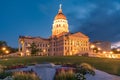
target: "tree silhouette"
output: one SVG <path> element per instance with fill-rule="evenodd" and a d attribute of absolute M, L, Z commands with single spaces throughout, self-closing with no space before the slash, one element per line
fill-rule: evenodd
<path fill-rule="evenodd" d="M 7 43 L 4 41 L 0 41 L 0 47 L 7 46 Z"/>
<path fill-rule="evenodd" d="M 34 42 L 32 43 L 30 49 L 31 47 L 31 55 L 37 55 L 39 51 L 39 48 L 38 50 L 37 46 Z"/>

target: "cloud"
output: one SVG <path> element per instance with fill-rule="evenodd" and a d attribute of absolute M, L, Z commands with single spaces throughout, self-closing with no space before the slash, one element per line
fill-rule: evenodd
<path fill-rule="evenodd" d="M 88 3 L 83 4 L 85 5 L 74 5 L 74 9 L 72 10 L 67 11 L 67 16 L 69 20 L 69 24 L 73 26 L 72 30 L 75 31 L 76 28 L 83 27 L 79 25 L 82 25 L 82 22 L 83 24 L 85 20 L 86 22 L 86 18 L 87 20 L 90 16 L 90 13 L 95 10 L 97 6 L 95 4 L 88 2 Z"/>
<path fill-rule="evenodd" d="M 120 18 L 120 2 L 116 0 L 117 1 L 110 0 L 106 0 L 99 2 L 101 1 L 96 0 L 92 0 L 90 3 L 88 0 L 88 3 L 84 3 L 84 1 L 82 4 L 84 5 L 81 5 L 80 4 L 82 3 L 76 3 L 78 2 L 74 3 L 74 4 L 77 8 L 74 10 L 77 12 L 73 13 L 68 13 L 68 17 L 69 15 L 70 19 L 72 19 L 70 23 L 70 24 L 75 26 L 76 28 L 71 31 L 75 32 L 80 31 L 88 35 L 92 41 L 94 40 L 98 40 L 107 41 L 116 42 L 120 40 L 120 22 L 119 24 Z"/>
<path fill-rule="evenodd" d="M 114 6 L 116 10 L 120 10 L 120 3 L 119 2 L 115 2 L 114 5 Z"/>
<path fill-rule="evenodd" d="M 76 18 L 80 19 L 84 19 L 88 17 L 89 17 L 90 12 L 92 12 L 96 7 L 96 5 L 91 3 L 87 3 L 86 5 L 82 6 L 76 6 L 74 10 L 74 11 L 76 14 Z"/>
<path fill-rule="evenodd" d="M 112 47 L 110 48 L 116 48 L 120 47 L 120 41 L 118 42 L 112 43 Z"/>
<path fill-rule="evenodd" d="M 114 2 L 111 6 L 113 7 L 109 9 L 108 10 L 108 15 L 110 15 L 116 13 L 118 11 L 120 11 L 120 2 Z"/>

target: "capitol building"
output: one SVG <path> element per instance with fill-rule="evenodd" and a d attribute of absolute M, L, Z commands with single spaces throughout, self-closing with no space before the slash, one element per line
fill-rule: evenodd
<path fill-rule="evenodd" d="M 63 13 L 61 5 L 60 6 L 60 7 L 58 12 L 54 19 L 52 26 L 52 33 L 50 37 L 46 39 L 44 38 L 39 37 L 23 36 L 19 36 L 19 52 L 24 56 L 31 55 L 31 48 L 30 48 L 32 43 L 33 43 L 38 47 L 36 48 L 41 50 L 40 51 L 39 50 L 38 55 L 55 56 L 65 56 L 80 55 L 84 54 L 89 53 L 89 50 L 90 46 L 89 48 L 90 43 L 89 41 L 89 37 L 84 34 L 80 32 L 75 33 L 71 33 L 69 30 L 69 25 L 66 17 Z"/>

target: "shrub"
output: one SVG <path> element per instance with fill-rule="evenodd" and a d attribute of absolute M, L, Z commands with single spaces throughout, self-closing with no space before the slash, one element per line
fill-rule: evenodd
<path fill-rule="evenodd" d="M 66 80 L 77 80 L 75 78 L 75 74 L 72 69 L 67 72 L 66 73 Z"/>
<path fill-rule="evenodd" d="M 85 76 L 83 75 L 90 74 L 94 76 L 95 74 L 94 68 L 90 65 L 86 63 L 82 63 L 81 65 L 77 66 L 76 72 L 76 76 L 77 80 L 86 80 Z"/>
<path fill-rule="evenodd" d="M 4 66 L 0 65 L 0 73 L 4 72 Z"/>
<path fill-rule="evenodd" d="M 94 68 L 90 65 L 86 63 L 82 63 L 82 64 L 78 66 L 76 71 L 79 73 L 83 74 L 84 75 L 88 74 L 95 75 L 95 73 Z"/>
<path fill-rule="evenodd" d="M 13 80 L 40 80 L 38 76 L 34 73 L 30 73 L 20 72 L 15 72 L 13 75 Z"/>
<path fill-rule="evenodd" d="M 21 68 L 25 68 L 27 66 L 23 65 L 16 65 L 12 66 L 8 66 L 7 68 L 8 70 Z"/>
<path fill-rule="evenodd" d="M 0 79 L 3 79 L 9 76 L 12 76 L 12 72 L 3 72 L 1 73 L 0 74 Z"/>
<path fill-rule="evenodd" d="M 86 80 L 85 76 L 84 75 L 80 73 L 76 73 L 75 76 L 76 80 Z"/>
<path fill-rule="evenodd" d="M 75 78 L 75 74 L 72 69 L 68 69 L 68 70 L 61 69 L 60 71 L 59 69 L 59 73 L 58 71 L 56 75 L 55 74 L 55 79 L 53 80 L 77 80 Z"/>
<path fill-rule="evenodd" d="M 0 65 L 0 79 L 3 79 L 7 77 L 7 76 L 11 76 L 13 74 L 10 72 L 5 72 L 5 70 L 3 70 L 7 67 Z"/>

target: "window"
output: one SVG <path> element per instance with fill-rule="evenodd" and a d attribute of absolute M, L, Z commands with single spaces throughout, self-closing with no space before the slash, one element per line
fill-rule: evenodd
<path fill-rule="evenodd" d="M 61 26 L 59 23 L 59 28 Z"/>

